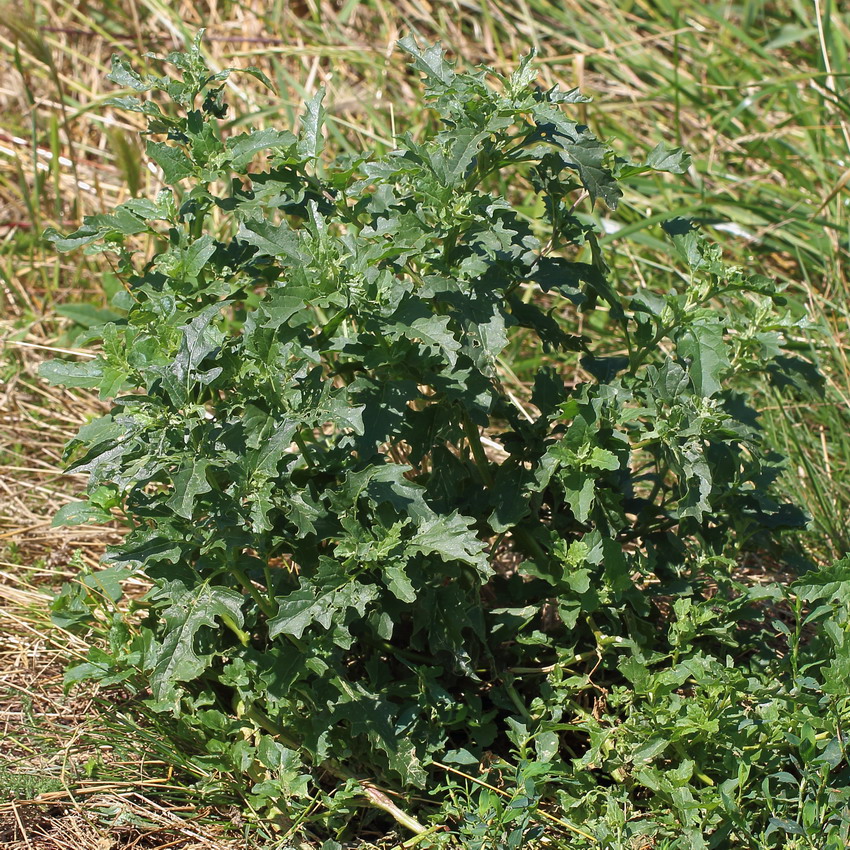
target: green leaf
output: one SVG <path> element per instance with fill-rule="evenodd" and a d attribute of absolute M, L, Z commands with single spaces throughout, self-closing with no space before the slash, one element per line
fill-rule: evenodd
<path fill-rule="evenodd" d="M 419 526 L 416 536 L 409 547 L 411 551 L 429 555 L 437 555 L 447 561 L 456 560 L 466 563 L 474 567 L 484 576 L 489 575 L 489 567 L 483 544 L 471 530 L 472 520 L 455 511 L 447 516 L 433 516 L 423 521 Z"/>
<path fill-rule="evenodd" d="M 242 68 L 232 68 L 228 70 L 247 74 L 258 80 L 268 89 L 273 92 L 275 91 L 274 85 L 265 73 L 260 69 L 254 66 L 249 66 Z"/>
<path fill-rule="evenodd" d="M 258 152 L 267 151 L 274 153 L 283 153 L 295 146 L 297 140 L 294 134 L 289 131 L 267 128 L 262 130 L 240 134 L 229 138 L 226 143 L 226 147 L 230 155 L 232 168 L 240 172 L 246 169 Z"/>
<path fill-rule="evenodd" d="M 94 328 L 107 322 L 114 321 L 121 317 L 115 311 L 96 307 L 90 304 L 68 304 L 56 306 L 56 310 L 58 314 L 70 319 L 82 327 L 89 328 Z"/>
<path fill-rule="evenodd" d="M 786 834 L 801 835 L 806 835 L 806 830 L 798 823 L 789 819 L 784 818 L 770 817 L 768 828 L 765 832 L 765 837 L 769 837 L 774 831 L 781 831 Z"/>
<path fill-rule="evenodd" d="M 327 630 L 351 607 L 362 617 L 367 606 L 377 596 L 378 590 L 374 585 L 362 584 L 339 574 L 337 565 L 325 558 L 316 586 L 312 586 L 303 579 L 301 588 L 280 599 L 277 614 L 268 621 L 269 638 L 274 638 L 282 634 L 288 634 L 300 639 L 306 629 L 314 623 Z M 348 632 L 343 626 L 337 638 L 342 639 Z"/>
<path fill-rule="evenodd" d="M 87 501 L 75 501 L 62 506 L 55 514 L 51 523 L 52 527 L 65 526 L 73 526 L 92 522 L 101 524 L 110 522 L 113 518 L 110 512 Z"/>
<path fill-rule="evenodd" d="M 388 589 L 400 600 L 407 603 L 413 603 L 416 599 L 416 591 L 407 573 L 404 565 L 391 562 L 384 565 L 383 571 L 387 584 Z"/>
<path fill-rule="evenodd" d="M 590 455 L 582 461 L 582 466 L 602 470 L 616 470 L 620 468 L 620 462 L 616 454 L 595 445 L 591 450 Z"/>
<path fill-rule="evenodd" d="M 664 230 L 672 238 L 678 254 L 685 260 L 692 271 L 702 271 L 722 276 L 726 274 L 727 270 L 722 261 L 719 247 L 710 243 L 705 236 L 688 219 L 678 218 L 663 223 Z"/>
<path fill-rule="evenodd" d="M 309 256 L 302 250 L 300 237 L 285 223 L 276 226 L 261 220 L 249 220 L 242 223 L 237 236 L 248 244 L 258 248 L 258 256 L 270 256 L 283 258 L 298 266 L 302 266 L 309 261 Z"/>
<path fill-rule="evenodd" d="M 60 385 L 68 387 L 95 388 L 99 387 L 103 378 L 103 364 L 100 358 L 78 362 L 52 360 L 44 362 L 39 366 L 39 376 L 45 379 L 52 385 Z"/>
<path fill-rule="evenodd" d="M 102 238 L 103 233 L 101 228 L 90 224 L 85 224 L 81 227 L 66 237 L 61 236 L 55 229 L 50 228 L 46 229 L 44 235 L 47 240 L 53 243 L 57 251 L 65 253 L 92 244 Z"/>
<path fill-rule="evenodd" d="M 165 504 L 178 515 L 186 519 L 192 519 L 194 515 L 195 500 L 200 495 L 210 492 L 212 488 L 207 477 L 207 471 L 210 465 L 208 461 L 201 459 L 190 466 L 182 469 L 173 478 L 173 494 Z"/>
<path fill-rule="evenodd" d="M 595 497 L 595 480 L 593 476 L 580 470 L 564 471 L 560 477 L 564 492 L 564 498 L 579 523 L 587 522 Z"/>
<path fill-rule="evenodd" d="M 645 163 L 647 167 L 657 171 L 663 171 L 673 173 L 682 173 L 686 172 L 691 162 L 690 156 L 681 148 L 667 148 L 663 143 L 659 143 L 648 155 Z"/>
<path fill-rule="evenodd" d="M 268 623 L 269 637 L 274 638 L 281 634 L 289 634 L 300 639 L 305 629 L 311 625 L 317 614 L 322 613 L 321 607 L 317 604 L 316 595 L 312 590 L 306 587 L 302 588 L 289 594 L 279 602 L 277 614 Z"/>
<path fill-rule="evenodd" d="M 558 753 L 560 746 L 559 738 L 554 732 L 546 731 L 538 733 L 535 737 L 535 746 L 538 760 L 545 763 L 550 762 Z"/>
<path fill-rule="evenodd" d="M 510 85 L 513 92 L 520 92 L 528 87 L 537 77 L 537 71 L 533 64 L 533 62 L 537 55 L 537 49 L 532 49 L 529 53 L 521 57 L 520 62 L 516 70 L 511 74 Z"/>
<path fill-rule="evenodd" d="M 194 165 L 183 150 L 177 147 L 164 143 L 148 141 L 146 147 L 146 153 L 163 171 L 165 183 L 176 184 L 181 180 L 190 177 L 194 172 Z"/>
<path fill-rule="evenodd" d="M 600 196 L 613 210 L 616 206 L 623 192 L 617 184 L 617 180 L 608 163 L 610 156 L 608 148 L 602 143 L 586 128 L 565 119 L 560 111 L 548 105 L 540 104 L 534 110 L 534 115 L 540 135 L 561 150 L 560 157 L 566 167 L 577 171 L 582 184 L 594 202 Z"/>
<path fill-rule="evenodd" d="M 192 242 L 185 251 L 182 258 L 182 271 L 184 276 L 191 279 L 199 276 L 204 269 L 208 261 L 215 252 L 216 246 L 212 236 L 205 234 Z"/>
<path fill-rule="evenodd" d="M 322 133 L 322 129 L 325 117 L 325 111 L 322 104 L 325 94 L 325 89 L 319 89 L 312 99 L 305 103 L 305 110 L 301 118 L 301 128 L 297 144 L 298 155 L 306 159 L 315 159 L 320 155 L 324 143 Z"/>
<path fill-rule="evenodd" d="M 455 75 L 453 65 L 445 60 L 445 54 L 439 43 L 421 50 L 412 36 L 407 36 L 398 41 L 398 46 L 414 58 L 411 64 L 413 68 L 424 73 L 429 78 L 437 81 L 445 85 L 449 85 L 453 82 Z"/>
<path fill-rule="evenodd" d="M 137 92 L 146 92 L 150 90 L 151 85 L 144 81 L 138 73 L 134 71 L 126 61 L 117 55 L 113 55 L 111 70 L 107 77 L 111 81 L 124 88 L 129 88 Z"/>
<path fill-rule="evenodd" d="M 95 595 L 114 603 L 118 602 L 124 595 L 122 584 L 136 574 L 134 569 L 119 565 L 114 565 L 97 569 L 80 577 L 79 582 Z"/>
<path fill-rule="evenodd" d="M 454 187 L 463 181 L 470 166 L 481 149 L 483 141 L 489 136 L 488 132 L 476 131 L 473 127 L 455 130 L 451 135 L 451 139 L 446 152 L 432 157 L 432 165 L 442 185 L 449 187 Z"/>
<path fill-rule="evenodd" d="M 454 366 L 461 346 L 450 329 L 451 318 L 444 316 L 435 316 L 420 300 L 411 298 L 406 300 L 385 326 L 384 331 L 391 338 L 412 338 L 420 340 L 425 348 L 437 354 L 442 354 L 449 365 Z"/>
<path fill-rule="evenodd" d="M 845 557 L 832 564 L 806 573 L 792 585 L 794 592 L 803 600 L 810 603 L 821 600 L 838 602 L 844 604 L 850 604 L 850 557 Z"/>
<path fill-rule="evenodd" d="M 725 328 L 717 319 L 704 319 L 693 322 L 685 328 L 677 340 L 677 353 L 688 362 L 688 373 L 697 392 L 706 397 L 711 397 L 722 389 L 721 379 L 731 365 L 725 340 Z"/>
<path fill-rule="evenodd" d="M 595 138 L 581 138 L 576 142 L 563 142 L 567 165 L 576 168 L 583 185 L 590 197 L 592 202 L 601 197 L 612 210 L 616 208 L 622 193 L 610 169 L 603 164 L 606 152 L 604 147 Z"/>
<path fill-rule="evenodd" d="M 173 698 L 176 683 L 192 681 L 205 671 L 211 662 L 213 652 L 200 650 L 198 643 L 199 634 L 203 628 L 217 629 L 217 621 L 230 621 L 240 628 L 244 625 L 242 607 L 244 600 L 242 595 L 228 588 L 205 584 L 191 590 L 179 581 L 168 583 L 154 593 L 153 598 L 167 600 L 169 604 L 161 614 L 164 632 L 161 641 L 155 650 L 151 681 L 155 697 L 160 700 Z"/>

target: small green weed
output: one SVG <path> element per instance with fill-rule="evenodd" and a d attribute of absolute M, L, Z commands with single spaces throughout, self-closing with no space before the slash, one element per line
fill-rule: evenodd
<path fill-rule="evenodd" d="M 40 794 L 64 790 L 64 785 L 61 780 L 53 776 L 30 773 L 10 771 L 0 767 L 0 792 L 3 796 L 4 800 L 13 799 L 31 800 Z"/>

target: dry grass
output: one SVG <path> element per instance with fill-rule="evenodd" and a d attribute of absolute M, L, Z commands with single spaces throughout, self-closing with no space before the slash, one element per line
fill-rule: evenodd
<path fill-rule="evenodd" d="M 36 377 L 37 366 L 54 348 L 76 350 L 80 328 L 55 313 L 55 304 L 102 301 L 101 282 L 110 265 L 101 258 L 57 257 L 37 236 L 48 225 L 65 229 L 133 194 L 148 196 L 157 190 L 156 177 L 146 166 L 135 119 L 103 105 L 112 88 L 104 79 L 113 52 L 132 57 L 181 47 L 201 24 L 207 27 L 205 50 L 213 67 L 257 65 L 277 84 L 270 94 L 248 77 L 232 77 L 229 95 L 239 115 L 282 126 L 294 124 L 300 102 L 322 85 L 327 88 L 331 142 L 338 149 L 390 144 L 393 130 L 427 121 L 428 113 L 406 114 L 414 84 L 393 44 L 407 32 L 441 40 L 464 61 L 508 69 L 532 45 L 540 50 L 543 83 L 580 86 L 598 101 L 591 120 L 600 134 L 619 137 L 624 152 L 638 156 L 661 140 L 687 146 L 696 164 L 676 193 L 665 184 L 637 185 L 618 213 L 626 232 L 637 238 L 623 249 L 628 273 L 640 281 L 666 264 L 637 219 L 647 214 L 691 214 L 719 224 L 739 260 L 775 275 L 829 327 L 834 342 L 824 343 L 831 391 L 823 408 L 786 408 L 767 413 L 778 440 L 794 454 L 800 496 L 817 515 L 823 551 L 845 549 L 850 505 L 850 373 L 844 344 L 848 331 L 844 243 L 850 136 L 840 91 L 845 59 L 827 59 L 850 40 L 847 13 L 834 13 L 829 45 L 812 21 L 799 20 L 793 3 L 742 2 L 734 19 L 728 3 L 590 0 L 495 2 L 491 0 L 349 0 L 260 0 L 163 3 L 159 0 L 32 0 L 4 5 L 0 35 L 0 370 L 0 801 L 12 774 L 24 792 L 0 806 L 0 846 L 11 849 L 236 848 L 218 836 L 214 814 L 186 810 L 162 792 L 170 780 L 155 763 L 115 764 L 110 785 L 86 776 L 86 763 L 110 762 L 108 750 L 98 750 L 96 691 L 62 692 L 61 671 L 69 658 L 87 652 L 86 641 L 50 627 L 45 611 L 51 592 L 74 573 L 70 557 L 94 567 L 117 528 L 51 528 L 51 516 L 81 489 L 81 478 L 62 474 L 62 445 L 105 404 L 90 394 L 49 388 Z M 765 47 L 765 36 L 798 26 L 803 35 L 775 48 Z"/>
<path fill-rule="evenodd" d="M 30 349 L 19 358 L 17 375 L 4 386 L 0 418 L 0 635 L 0 843 L 4 850 L 95 850 L 178 848 L 185 850 L 234 850 L 245 843 L 220 838 L 221 827 L 210 827 L 210 811 L 169 803 L 163 796 L 170 783 L 165 766 L 138 753 L 134 759 L 117 752 L 101 729 L 103 713 L 96 688 L 77 688 L 70 696 L 63 690 L 63 671 L 70 661 L 82 660 L 89 647 L 86 639 L 51 625 L 46 614 L 54 588 L 73 576 L 72 554 L 77 552 L 75 563 L 96 566 L 105 546 L 117 539 L 117 529 L 92 527 L 51 528 L 51 515 L 79 489 L 79 480 L 61 473 L 61 446 L 84 420 L 103 405 L 93 398 L 42 387 L 32 373 L 42 354 Z M 216 815 L 227 826 L 228 817 Z"/>
<path fill-rule="evenodd" d="M 207 826 L 193 826 L 192 819 L 198 815 L 195 807 L 165 808 L 139 791 L 111 792 L 96 790 L 83 798 L 78 790 L 76 800 L 58 800 L 54 802 L 20 803 L 11 802 L 0 810 L 0 840 L 6 850 L 167 850 L 237 850 L 246 846 L 244 842 L 220 838 Z"/>
<path fill-rule="evenodd" d="M 231 850 L 247 846 L 243 841 L 220 837 L 224 827 L 231 826 L 227 814 L 168 801 L 168 790 L 183 791 L 181 786 L 172 784 L 164 764 L 138 755 L 128 758 L 126 752 L 118 753 L 98 727 L 104 714 L 95 688 L 78 688 L 70 697 L 62 689 L 62 672 L 70 658 L 78 657 L 87 648 L 84 642 L 56 629 L 45 631 L 43 611 L 49 597 L 39 591 L 3 584 L 0 611 L 5 649 L 0 656 L 0 739 L 0 792 L 6 800 L 0 804 L 0 846 L 9 850 L 99 850 L 175 848 L 186 850 Z M 100 771 L 110 778 L 94 779 Z"/>

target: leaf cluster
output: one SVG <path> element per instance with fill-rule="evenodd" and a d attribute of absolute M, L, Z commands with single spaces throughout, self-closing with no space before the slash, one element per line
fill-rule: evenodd
<path fill-rule="evenodd" d="M 642 164 L 630 163 L 569 115 L 581 94 L 536 86 L 531 55 L 508 77 L 483 68 L 459 74 L 439 46 L 422 49 L 410 38 L 401 41 L 436 119 L 423 138 L 402 134 L 392 152 L 336 156 L 324 149 L 322 92 L 306 104 L 297 132 L 268 128 L 234 132 L 223 97 L 228 70 L 211 74 L 197 47 L 165 58 L 169 75 L 143 77 L 117 58 L 110 79 L 133 93 L 112 102 L 148 118 L 147 153 L 167 185 L 154 199 L 132 198 L 69 235 L 51 234 L 58 251 L 110 252 L 124 286 L 110 320 L 88 331 L 100 354 L 84 363 L 53 361 L 43 375 L 66 386 L 97 387 L 113 410 L 83 427 L 66 449 L 71 469 L 89 474 L 88 498 L 59 512 L 66 524 L 122 518 L 128 534 L 109 554 L 106 582 L 141 573 L 151 584 L 136 626 L 116 614 L 109 651 L 99 650 L 71 675 L 148 689 L 148 707 L 198 731 L 220 767 L 253 777 L 258 797 L 296 807 L 314 792 L 307 765 L 323 766 L 351 792 L 356 775 L 399 787 L 434 788 L 434 762 L 475 765 L 535 746 L 539 762 L 578 770 L 601 757 L 592 727 L 566 721 L 602 688 L 633 688 L 639 665 L 668 663 L 673 688 L 697 676 L 699 651 L 735 644 L 747 600 L 730 576 L 740 552 L 767 544 L 805 518 L 772 491 L 783 460 L 767 449 L 745 391 L 754 379 L 805 381 L 814 367 L 792 348 L 797 327 L 771 281 L 729 266 L 692 223 L 675 219 L 664 227 L 682 259 L 681 285 L 663 292 L 617 283 L 583 202 L 617 205 L 622 182 L 646 170 L 684 171 L 685 153 L 657 147 Z M 542 353 L 544 362 L 525 383 L 514 374 L 508 353 Z M 58 599 L 55 614 L 84 624 L 79 598 Z M 524 808 L 540 797 L 531 776 Z M 666 795 L 647 772 L 642 787 Z M 91 599 L 93 576 L 78 586 Z"/>

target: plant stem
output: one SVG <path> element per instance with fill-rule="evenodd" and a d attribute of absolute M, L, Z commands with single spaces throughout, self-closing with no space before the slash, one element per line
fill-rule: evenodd
<path fill-rule="evenodd" d="M 511 534 L 521 545 L 525 547 L 528 553 L 544 562 L 548 559 L 548 555 L 540 544 L 529 531 L 524 528 L 518 526 L 511 529 Z"/>
<path fill-rule="evenodd" d="M 620 636 L 601 636 L 598 641 L 598 648 L 575 654 L 570 658 L 542 667 L 514 667 L 508 668 L 510 673 L 519 674 L 547 674 L 553 672 L 559 668 L 566 668 L 598 656 L 601 649 L 606 646 L 625 642 L 625 639 Z"/>
<path fill-rule="evenodd" d="M 240 628 L 230 615 L 222 614 L 221 619 L 225 626 L 233 632 L 242 645 L 247 647 L 250 642 L 250 635 Z"/>
<path fill-rule="evenodd" d="M 401 648 L 394 645 L 388 640 L 376 641 L 378 647 L 389 653 L 395 654 L 414 662 L 433 666 L 438 663 L 434 658 L 418 652 Z"/>
<path fill-rule="evenodd" d="M 502 677 L 502 681 L 509 697 L 519 713 L 528 721 L 534 721 L 534 719 L 526 706 L 523 702 L 519 694 L 513 684 L 513 677 L 509 674 Z"/>
<path fill-rule="evenodd" d="M 427 828 L 414 818 L 398 807 L 384 791 L 367 780 L 357 780 L 363 793 L 371 805 L 381 809 L 389 814 L 401 825 L 418 835 L 425 833 Z"/>
<path fill-rule="evenodd" d="M 294 437 L 295 444 L 297 444 L 308 467 L 315 468 L 315 463 L 311 456 L 306 443 L 300 435 L 297 432 Z"/>
<path fill-rule="evenodd" d="M 273 617 L 277 613 L 269 601 L 265 599 L 254 584 L 250 580 L 241 568 L 234 564 L 229 567 L 231 573 L 248 593 L 263 613 L 268 617 Z"/>
<path fill-rule="evenodd" d="M 423 832 L 418 834 L 402 843 L 400 847 L 407 849 L 415 846 L 423 840 L 434 833 L 445 829 L 444 823 L 433 824 Z"/>
<path fill-rule="evenodd" d="M 466 410 L 464 410 L 462 416 L 463 428 L 475 462 L 485 486 L 492 487 L 494 482 L 489 462 L 480 439 L 480 435 L 477 427 L 470 418 Z"/>
<path fill-rule="evenodd" d="M 360 787 L 363 794 L 371 805 L 388 813 L 400 824 L 418 835 L 425 833 L 427 828 L 414 818 L 398 807 L 383 789 L 368 780 L 358 779 L 346 769 L 333 761 L 328 761 L 321 764 L 321 768 L 342 781 L 355 780 Z M 244 715 L 265 730 L 276 737 L 289 749 L 300 750 L 299 744 L 257 707 L 252 705 L 245 710 Z"/>

